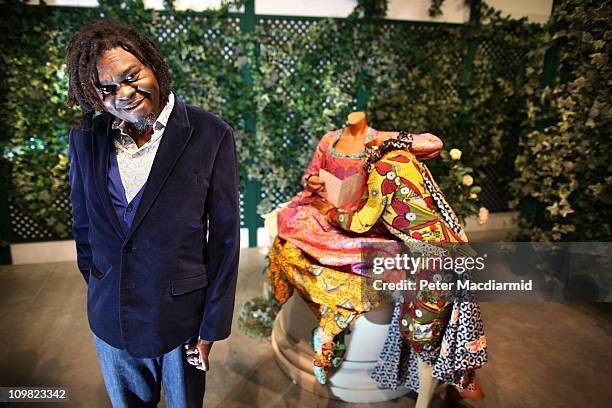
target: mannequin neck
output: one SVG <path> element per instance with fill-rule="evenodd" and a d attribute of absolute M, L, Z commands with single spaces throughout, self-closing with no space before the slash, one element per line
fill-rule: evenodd
<path fill-rule="evenodd" d="M 364 113 L 360 112 L 355 112 L 350 114 L 348 118 L 348 128 L 350 135 L 354 137 L 363 136 L 366 134 L 368 127 Z"/>

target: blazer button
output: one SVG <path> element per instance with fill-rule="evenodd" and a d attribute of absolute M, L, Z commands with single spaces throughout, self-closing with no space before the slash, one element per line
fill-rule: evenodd
<path fill-rule="evenodd" d="M 132 203 L 131 203 L 127 205 L 126 210 L 129 214 L 130 213 L 133 211 L 133 207 L 134 208 Z"/>
<path fill-rule="evenodd" d="M 132 251 L 132 243 L 133 242 L 129 241 L 125 244 L 123 251 L 124 249 L 124 253 L 131 253 Z"/>

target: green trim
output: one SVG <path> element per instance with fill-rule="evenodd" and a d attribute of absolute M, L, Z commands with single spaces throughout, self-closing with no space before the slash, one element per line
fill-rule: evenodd
<path fill-rule="evenodd" d="M 560 59 L 558 44 L 554 43 L 551 47 L 546 50 L 542 72 L 539 84 L 541 88 L 553 85 L 558 74 Z M 559 30 L 559 23 L 557 22 L 550 26 L 549 34 L 553 37 L 555 33 Z M 551 16 L 554 15 L 555 9 L 558 9 L 559 5 L 559 0 L 554 0 L 552 7 Z"/>
<path fill-rule="evenodd" d="M 259 183 L 252 180 L 247 181 L 244 196 L 244 222 L 245 226 L 248 230 L 249 236 L 249 247 L 257 247 L 257 229 L 263 225 L 263 220 L 257 212 L 257 205 L 259 202 L 261 194 L 261 188 Z"/>
<path fill-rule="evenodd" d="M 3 182 L 0 188 L 0 265 L 8 265 L 12 264 L 10 245 L 12 241 L 11 236 L 11 220 L 8 202 L 8 195 L 5 189 L 7 184 Z M 6 245 L 3 245 L 3 243 L 10 243 Z"/>
<path fill-rule="evenodd" d="M 338 158 L 360 158 L 365 157 L 365 150 L 363 153 L 351 154 L 346 154 L 340 153 L 335 150 L 335 146 L 339 140 L 341 136 L 347 128 L 345 127 L 338 131 L 338 133 L 334 140 L 330 149 L 331 155 Z M 367 144 L 371 139 L 373 129 L 370 127 L 368 127 L 366 137 L 363 144 Z"/>
<path fill-rule="evenodd" d="M 476 39 L 472 39 L 469 43 L 463 66 L 462 76 L 463 84 L 467 85 L 472 81 L 474 73 L 474 62 L 478 48 L 480 42 Z M 470 0 L 469 4 L 470 6 L 470 12 L 469 25 L 476 26 L 480 24 L 481 12 L 481 0 Z M 460 87 L 459 93 L 461 100 L 466 100 L 467 94 L 465 87 Z"/>
<path fill-rule="evenodd" d="M 478 24 L 480 23 L 481 15 L 481 11 L 482 1 L 480 0 L 470 0 L 469 2 L 470 12 L 469 23 L 472 24 Z"/>
<path fill-rule="evenodd" d="M 310 16 L 280 15 L 276 15 L 256 14 L 257 19 L 283 20 L 296 21 L 319 21 L 323 20 L 346 21 L 348 17 L 344 18 L 340 17 L 322 17 Z M 396 24 L 403 25 L 401 24 L 434 26 L 439 27 L 439 26 L 460 27 L 466 23 L 433 22 L 431 21 L 408 20 L 386 19 L 382 19 L 382 23 Z"/>
<path fill-rule="evenodd" d="M 245 3 L 245 13 L 238 13 L 240 20 L 241 29 L 246 32 L 251 31 L 255 28 L 256 22 L 255 8 L 254 4 L 254 0 L 247 0 Z"/>
<path fill-rule="evenodd" d="M 261 187 L 259 183 L 253 180 L 247 180 L 244 196 L 244 224 L 248 230 L 249 240 L 249 247 L 257 247 L 257 229 L 264 224 L 257 210 L 257 206 L 260 200 L 261 192 Z M 240 27 L 242 31 L 246 33 L 254 31 L 257 21 L 255 14 L 255 9 L 254 0 L 246 0 L 244 7 L 245 12 L 240 16 Z M 256 137 L 257 119 L 254 111 L 244 112 L 247 133 Z M 242 74 L 246 85 L 252 87 L 253 85 L 252 67 L 246 64 L 242 68 Z M 258 58 L 258 47 L 256 47 L 256 62 Z"/>

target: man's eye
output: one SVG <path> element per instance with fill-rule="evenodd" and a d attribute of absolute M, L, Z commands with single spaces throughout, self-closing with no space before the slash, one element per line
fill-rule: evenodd
<path fill-rule="evenodd" d="M 100 87 L 100 90 L 103 95 L 110 95 L 111 93 L 111 89 L 108 87 L 102 86 L 104 87 Z"/>
<path fill-rule="evenodd" d="M 134 74 L 129 74 L 131 75 L 127 76 L 126 80 L 129 82 L 135 82 L 136 80 L 136 78 Z"/>

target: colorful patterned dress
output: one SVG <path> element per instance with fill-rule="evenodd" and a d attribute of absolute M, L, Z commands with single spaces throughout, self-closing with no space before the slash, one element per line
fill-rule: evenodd
<path fill-rule="evenodd" d="M 358 233 L 367 233 L 380 219 L 394 235 L 403 240 L 412 240 L 443 243 L 466 242 L 465 235 L 454 213 L 439 190 L 428 169 L 411 152 L 404 150 L 394 150 L 384 155 L 382 159 L 376 162 L 368 177 L 368 199 L 359 210 L 333 209 L 327 215 L 331 224 L 336 225 L 347 231 Z M 438 205 L 447 207 L 439 212 Z"/>
<path fill-rule="evenodd" d="M 383 387 L 395 388 L 402 383 L 418 392 L 418 368 L 415 352 L 424 361 L 434 366 L 433 376 L 445 383 L 465 387 L 473 383 L 474 370 L 486 362 L 486 342 L 479 308 L 472 295 L 466 292 L 460 293 L 451 301 L 447 301 L 443 291 L 420 291 L 416 296 L 396 305 L 391 328 L 378 365 L 371 376 Z M 328 214 L 328 221 L 350 232 L 361 233 L 366 232 L 380 220 L 396 236 L 404 242 L 421 241 L 439 243 L 458 243 L 467 242 L 467 238 L 457 218 L 425 165 L 418 161 L 411 152 L 404 150 L 391 150 L 374 163 L 368 178 L 368 197 L 366 203 L 358 210 L 332 209 Z"/>
<path fill-rule="evenodd" d="M 361 263 L 361 249 L 363 245 L 376 242 L 389 242 L 389 233 L 383 228 L 378 230 L 374 229 L 365 234 L 358 236 L 348 237 L 346 232 L 330 225 L 323 214 L 314 206 L 315 202 L 327 202 L 318 194 L 305 189 L 295 197 L 278 214 L 278 236 L 282 239 L 292 243 L 322 265 L 336 267 L 344 267 L 347 272 L 352 267 Z M 334 147 L 342 133 L 342 129 L 328 133 L 321 139 L 310 163 L 302 178 L 302 184 L 305 188 L 307 178 L 312 175 L 317 175 L 322 168 L 341 179 L 349 177 L 357 173 L 361 174 L 364 180 L 363 186 L 355 198 L 359 199 L 366 191 L 365 180 L 367 176 L 363 169 L 365 153 L 349 155 L 338 153 Z M 376 138 L 379 132 L 375 130 L 371 130 L 370 136 L 366 137 L 365 144 L 372 137 Z M 355 210 L 360 203 L 356 200 L 346 207 Z M 359 273 L 354 267 L 352 272 Z"/>
<path fill-rule="evenodd" d="M 327 201 L 318 194 L 305 190 L 296 196 L 277 214 L 278 234 L 269 252 L 269 278 L 276 299 L 283 305 L 296 289 L 319 320 L 319 326 L 327 336 L 333 337 L 342 332 L 354 319 L 371 310 L 379 303 L 378 295 L 366 277 L 359 275 L 358 266 L 361 262 L 361 247 L 368 243 L 384 243 L 395 242 L 393 236 L 383 227 L 360 236 L 348 236 L 346 232 L 329 224 L 324 215 L 312 204 Z M 363 166 L 365 154 L 345 155 L 335 151 L 334 147 L 342 133 L 342 129 L 325 134 L 319 143 L 311 162 L 302 178 L 304 186 L 309 175 L 317 175 L 322 168 L 342 179 L 358 173 L 365 177 Z M 379 133 L 375 130 L 370 130 L 366 142 Z M 358 208 L 357 200 L 347 208 Z M 359 197 L 366 192 L 365 182 Z"/>

